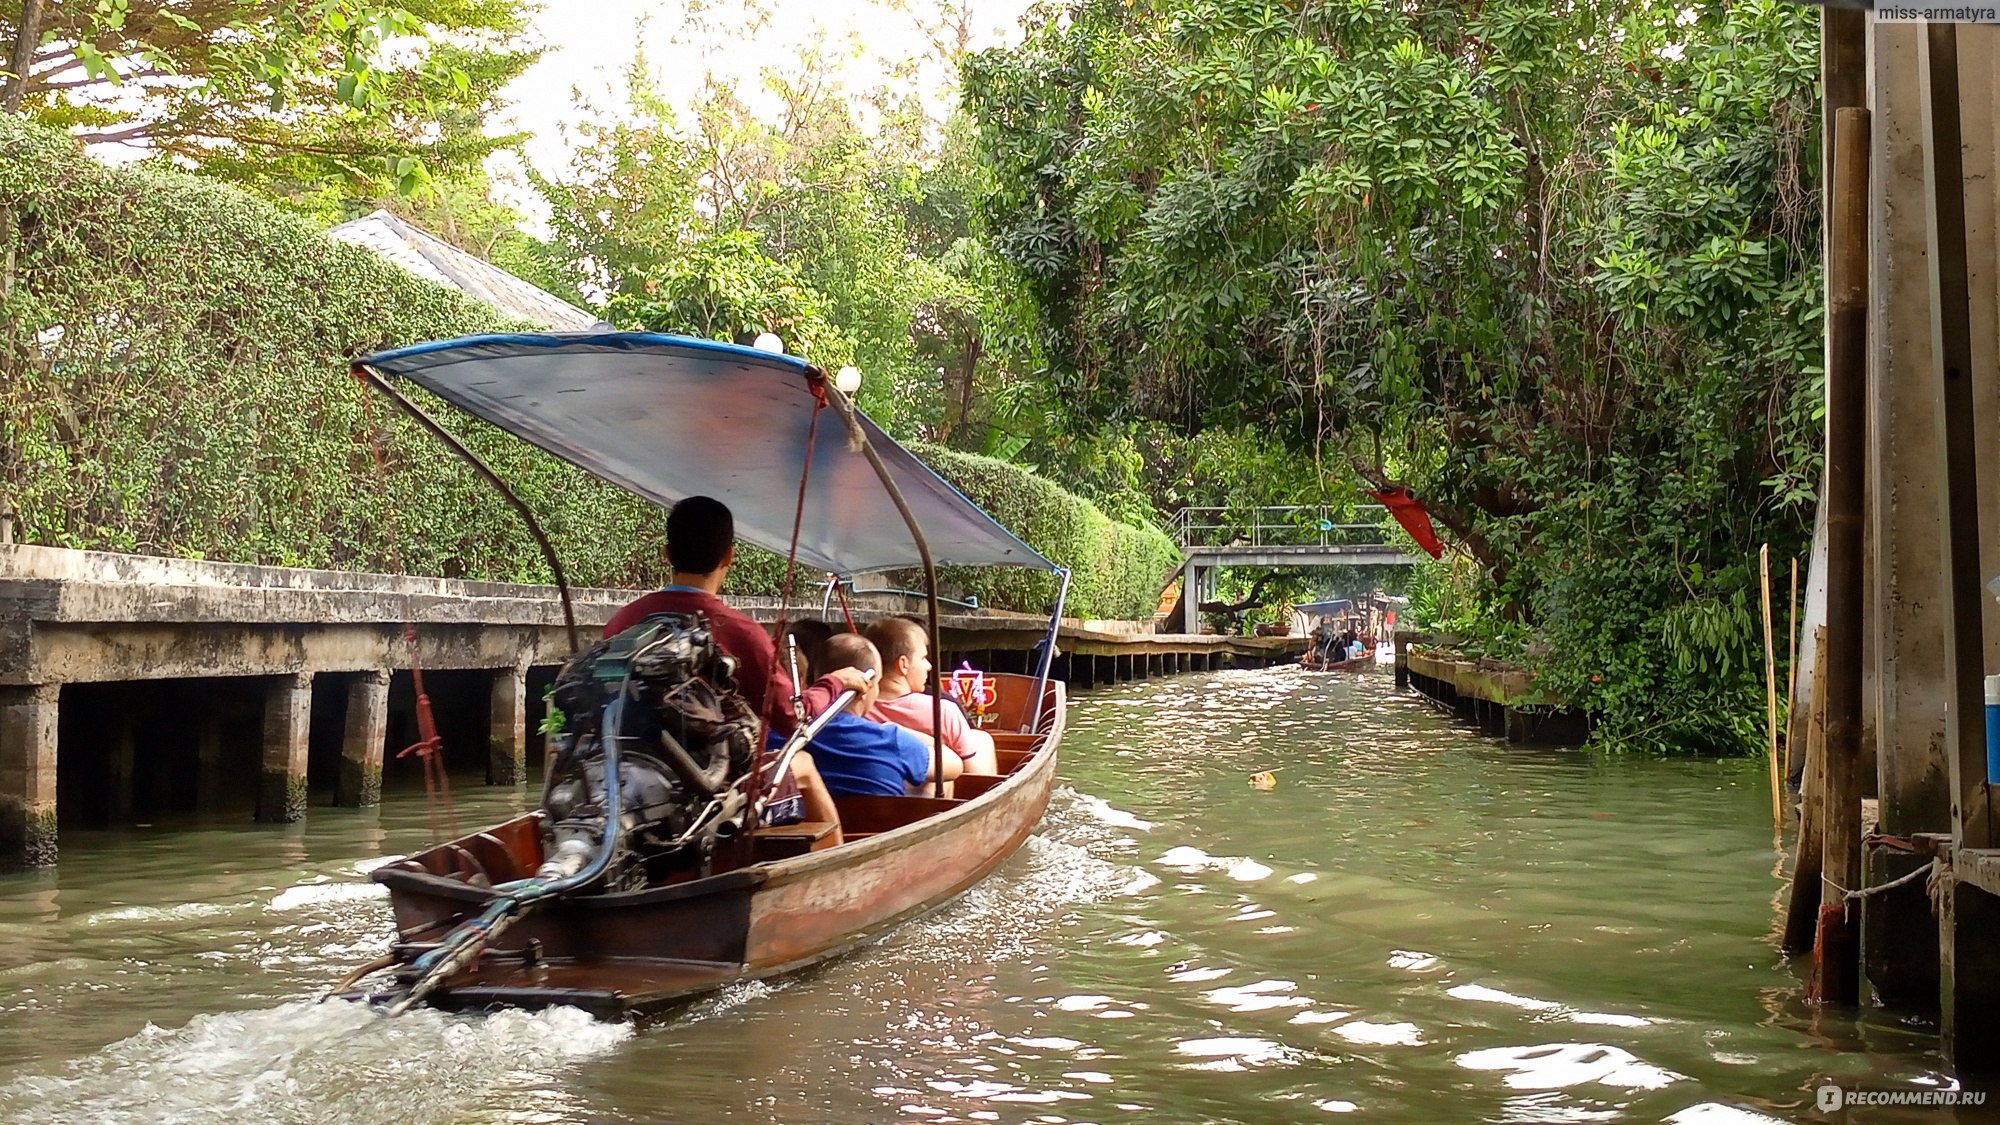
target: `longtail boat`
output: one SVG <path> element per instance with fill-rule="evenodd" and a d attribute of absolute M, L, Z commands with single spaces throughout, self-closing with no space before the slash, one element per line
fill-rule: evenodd
<path fill-rule="evenodd" d="M 790 972 L 870 941 L 960 895 L 1007 860 L 1033 830 L 1051 797 L 1064 723 L 1065 689 L 1048 675 L 1068 577 L 881 432 L 844 397 L 853 384 L 780 352 L 656 334 L 602 333 L 468 337 L 359 359 L 354 372 L 465 458 L 527 521 L 562 591 L 575 656 L 556 688 L 566 730 L 554 740 L 541 808 L 378 867 L 371 877 L 388 888 L 397 932 L 389 952 L 331 991 L 397 1013 L 418 1002 L 453 1010 L 572 1005 L 604 1018 L 643 1017 L 732 982 Z M 713 495 L 733 508 L 738 537 L 834 576 L 920 565 L 926 573 L 932 651 L 937 651 L 937 565 L 1029 566 L 1056 574 L 1055 608 L 1032 675 L 993 675 L 985 720 L 998 752 L 996 774 L 964 774 L 926 796 L 835 796 L 840 821 L 760 827 L 764 800 L 794 754 L 851 695 L 808 717 L 775 755 L 749 749 L 765 745 L 756 715 L 726 690 L 732 672 L 697 615 L 660 615 L 588 649 L 578 635 L 559 558 L 527 508 L 460 440 L 394 388 L 400 379 L 663 507 L 691 495 Z M 831 406 L 847 431 L 818 441 L 822 411 Z"/>
<path fill-rule="evenodd" d="M 428 994 L 427 1003 L 452 1010 L 575 1006 L 607 1019 L 649 1016 L 728 983 L 788 973 L 861 945 L 958 897 L 1012 855 L 1040 820 L 1054 786 L 1064 700 L 1061 682 L 1046 684 L 1036 733 L 1007 733 L 1026 710 L 1035 677 L 997 674 L 1001 776 L 961 775 L 952 797 L 836 797 L 846 842 L 828 848 L 830 825 L 810 823 L 751 831 L 745 849 L 707 877 L 622 893 L 570 896 L 534 912 L 507 931 L 505 948 L 491 947 L 475 963 Z M 410 960 L 494 901 L 493 885 L 529 877 L 543 861 L 544 813 L 538 810 L 376 869 L 371 877 L 389 888 L 401 960 Z"/>
<path fill-rule="evenodd" d="M 1377 662 L 1373 654 L 1342 660 L 1331 661 L 1319 660 L 1309 653 L 1299 659 L 1300 666 L 1307 671 L 1316 672 L 1360 671 L 1373 666 Z"/>

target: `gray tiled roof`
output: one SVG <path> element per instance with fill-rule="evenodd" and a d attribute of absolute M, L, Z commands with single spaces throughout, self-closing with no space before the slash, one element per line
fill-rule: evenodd
<path fill-rule="evenodd" d="M 327 232 L 331 237 L 371 250 L 421 277 L 461 291 L 508 314 L 559 331 L 587 331 L 596 321 L 597 317 L 418 228 L 382 209 L 368 215 L 334 227 Z"/>

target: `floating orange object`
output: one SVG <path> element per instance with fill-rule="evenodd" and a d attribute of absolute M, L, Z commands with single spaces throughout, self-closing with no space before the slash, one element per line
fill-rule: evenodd
<path fill-rule="evenodd" d="M 1250 776 L 1249 781 L 1252 787 L 1261 790 L 1273 790 L 1276 784 L 1275 771 L 1261 771 Z"/>

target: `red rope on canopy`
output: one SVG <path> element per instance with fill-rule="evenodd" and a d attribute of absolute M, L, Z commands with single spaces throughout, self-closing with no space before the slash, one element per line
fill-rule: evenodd
<path fill-rule="evenodd" d="M 813 367 L 806 372 L 807 385 L 815 400 L 810 420 L 784 580 L 781 589 L 780 605 L 773 636 L 781 639 L 785 634 L 794 587 L 797 548 L 802 529 L 803 516 L 821 413 L 828 405 L 824 373 Z M 753 809 L 762 795 L 768 750 L 768 724 L 767 720 L 759 739 L 747 791 L 748 798 Z M 765 699 L 760 702 L 759 719 L 771 713 L 777 689 L 779 664 L 774 647 L 773 672 L 767 682 Z M 795 689 L 802 690 L 805 685 L 795 685 Z"/>
<path fill-rule="evenodd" d="M 419 740 L 396 754 L 398 760 L 415 753 L 423 764 L 426 793 L 426 808 L 434 844 L 441 838 L 441 823 L 454 837 L 459 834 L 442 755 L 442 740 L 436 728 L 432 706 L 424 686 L 410 596 L 406 589 L 403 594 L 405 623 L 404 634 L 414 693 Z M 373 399 L 357 366 L 353 372 L 358 381 L 363 382 L 362 397 L 364 419 L 378 490 L 386 502 L 387 538 L 396 571 L 401 574 L 406 569 L 401 551 L 394 506 L 387 486 L 386 467 L 372 405 Z"/>

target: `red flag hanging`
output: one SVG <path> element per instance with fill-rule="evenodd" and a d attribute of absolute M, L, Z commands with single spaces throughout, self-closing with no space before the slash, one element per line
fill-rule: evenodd
<path fill-rule="evenodd" d="M 1400 487 L 1390 491 L 1369 493 L 1377 500 L 1382 503 L 1417 544 L 1434 558 L 1441 558 L 1444 548 L 1434 529 L 1429 515 L 1420 502 L 1405 489 Z"/>

